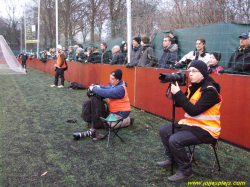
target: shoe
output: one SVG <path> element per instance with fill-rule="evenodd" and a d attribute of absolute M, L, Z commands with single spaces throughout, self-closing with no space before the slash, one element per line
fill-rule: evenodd
<path fill-rule="evenodd" d="M 162 167 L 166 167 L 171 166 L 172 163 L 170 159 L 168 159 L 164 161 L 157 162 L 157 166 L 158 165 Z"/>
<path fill-rule="evenodd" d="M 50 87 L 58 87 L 55 85 L 50 85 Z"/>
<path fill-rule="evenodd" d="M 62 85 L 58 86 L 56 87 L 58 88 L 64 88 L 64 86 Z"/>
<path fill-rule="evenodd" d="M 134 123 L 134 117 L 130 117 L 130 125 L 131 127 Z"/>
<path fill-rule="evenodd" d="M 188 179 L 194 176 L 192 175 L 194 174 L 187 175 L 189 176 L 184 175 L 179 171 L 174 175 L 169 177 L 168 180 L 174 182 L 180 182 Z"/>

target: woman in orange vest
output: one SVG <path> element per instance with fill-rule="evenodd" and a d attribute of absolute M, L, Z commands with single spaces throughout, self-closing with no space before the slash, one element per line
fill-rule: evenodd
<path fill-rule="evenodd" d="M 122 80 L 122 71 L 119 69 L 115 69 L 117 70 L 112 71 L 110 75 L 110 82 L 108 86 L 98 85 L 91 86 L 90 85 L 89 90 L 94 92 L 95 94 L 100 96 L 104 98 L 108 98 L 109 110 L 112 113 L 117 117 L 121 116 L 120 117 L 124 118 L 122 122 L 121 127 L 125 127 L 133 124 L 134 120 L 134 118 L 132 117 L 128 117 L 131 111 L 130 103 L 126 87 L 127 87 L 127 83 L 126 82 Z M 119 126 L 118 124 L 117 127 Z"/>
<path fill-rule="evenodd" d="M 66 56 L 65 52 L 62 51 L 62 46 L 60 45 L 57 46 L 58 54 L 57 64 L 54 65 L 56 69 L 54 85 L 50 85 L 50 87 L 64 88 L 64 73 L 66 66 L 67 68 L 66 61 Z M 58 86 L 58 79 L 60 75 L 61 80 L 61 84 L 62 85 Z"/>
<path fill-rule="evenodd" d="M 170 166 L 172 162 L 178 165 L 179 171 L 174 175 L 168 178 L 171 181 L 179 182 L 190 178 L 193 176 L 192 165 L 186 151 L 185 146 L 195 145 L 205 143 L 215 143 L 219 136 L 221 131 L 220 120 L 220 109 L 222 98 L 219 93 L 220 87 L 212 78 L 208 76 L 208 68 L 205 62 L 198 60 L 193 60 L 189 66 L 189 76 L 191 84 L 188 88 L 185 95 L 180 89 L 177 82 L 176 84 L 171 84 L 171 91 L 174 99 L 177 105 L 183 108 L 185 112 L 184 118 L 175 124 L 175 133 L 172 135 L 172 124 L 166 124 L 159 129 L 159 133 L 163 144 L 165 148 L 165 153 L 168 157 L 166 161 L 157 162 L 157 164 L 163 167 Z M 174 160 L 171 160 L 171 153 L 173 156 Z"/>

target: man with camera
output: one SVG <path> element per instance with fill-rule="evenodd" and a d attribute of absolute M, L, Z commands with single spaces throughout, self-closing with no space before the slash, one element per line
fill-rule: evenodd
<path fill-rule="evenodd" d="M 118 118 L 122 117 L 123 118 L 122 124 L 116 125 L 116 127 L 125 127 L 133 124 L 134 120 L 134 118 L 132 117 L 128 117 L 131 111 L 130 103 L 127 90 L 126 87 L 127 87 L 127 83 L 126 82 L 122 80 L 122 72 L 120 69 L 116 69 L 110 73 L 110 81 L 109 86 L 97 85 L 90 85 L 89 90 L 94 92 L 95 94 L 100 96 L 104 98 L 108 98 L 109 110 L 112 113 Z"/>
<path fill-rule="evenodd" d="M 171 166 L 172 162 L 178 165 L 179 171 L 174 175 L 168 178 L 171 181 L 179 182 L 191 178 L 193 175 L 192 167 L 190 159 L 187 154 L 185 146 L 195 145 L 205 143 L 215 143 L 219 137 L 221 129 L 220 122 L 220 109 L 222 98 L 219 93 L 220 87 L 212 78 L 208 76 L 207 64 L 200 60 L 193 60 L 189 66 L 189 76 L 191 84 L 188 88 L 185 94 L 181 91 L 178 82 L 171 83 L 171 90 L 173 98 L 178 106 L 182 107 L 186 113 L 185 112 L 184 118 L 174 125 L 174 134 L 172 134 L 172 124 L 163 125 L 159 130 L 160 137 L 165 148 L 165 153 L 168 157 L 166 161 L 157 162 L 157 164 L 163 167 Z"/>

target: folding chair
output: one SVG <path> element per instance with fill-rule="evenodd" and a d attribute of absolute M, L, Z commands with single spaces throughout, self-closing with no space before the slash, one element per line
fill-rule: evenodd
<path fill-rule="evenodd" d="M 118 133 L 121 127 L 121 123 L 119 123 L 123 121 L 123 118 L 122 117 L 118 118 L 117 119 L 113 113 L 112 113 L 106 118 L 100 117 L 100 118 L 104 123 L 105 124 L 108 131 L 108 132 L 104 137 L 104 139 L 107 135 L 108 137 L 107 147 L 109 146 L 110 136 L 112 131 L 114 134 L 113 138 L 115 136 L 116 136 L 123 142 L 124 142 L 122 138 L 118 135 Z"/>
<path fill-rule="evenodd" d="M 219 147 L 218 140 L 214 143 L 213 144 L 209 144 L 213 150 L 215 158 L 214 157 L 213 166 L 211 167 L 209 166 L 199 165 L 196 161 L 194 157 L 195 149 L 195 145 L 193 145 L 193 149 L 191 150 L 190 146 L 188 146 L 189 151 L 191 156 L 191 158 L 190 162 L 194 162 L 197 166 L 199 166 L 203 168 L 210 169 L 212 170 L 212 174 L 214 170 L 220 171 L 220 165 L 217 153 Z M 218 167 L 219 168 L 215 168 L 216 162 Z"/>

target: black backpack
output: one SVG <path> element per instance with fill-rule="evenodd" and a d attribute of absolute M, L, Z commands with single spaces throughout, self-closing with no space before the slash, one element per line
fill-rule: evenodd
<path fill-rule="evenodd" d="M 108 117 L 109 113 L 108 105 L 106 101 L 103 99 L 106 99 L 99 96 L 98 96 L 92 92 L 87 92 L 88 98 L 83 101 L 82 106 L 82 115 L 83 120 L 91 125 L 91 128 L 97 129 L 102 128 L 104 128 L 104 125 L 101 119 L 99 118 L 101 117 L 105 118 Z"/>
<path fill-rule="evenodd" d="M 81 90 L 87 89 L 83 86 L 83 85 L 76 82 L 71 82 L 69 86 L 68 85 L 68 89 L 78 90 L 76 89 Z"/>

